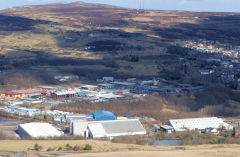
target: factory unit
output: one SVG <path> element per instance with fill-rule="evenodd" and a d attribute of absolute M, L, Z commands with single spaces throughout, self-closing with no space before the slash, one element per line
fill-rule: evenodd
<path fill-rule="evenodd" d="M 221 118 L 213 117 L 206 117 L 204 118 L 198 118 L 182 119 L 178 119 L 170 120 L 164 124 L 167 125 L 171 127 L 176 131 L 181 131 L 198 130 L 203 130 L 211 128 L 214 129 L 223 129 L 230 130 L 234 128 L 230 125 L 224 122 L 223 121 Z"/>
<path fill-rule="evenodd" d="M 98 87 L 101 89 L 113 89 L 114 88 L 114 84 L 106 83 L 100 83 L 102 84 L 98 84 Z"/>
<path fill-rule="evenodd" d="M 138 119 L 126 119 L 124 120 L 120 120 L 100 121 L 94 121 L 90 122 L 82 121 L 73 121 L 71 125 L 71 130 L 70 132 L 74 135 L 79 135 L 92 138 L 109 138 L 111 139 L 118 136 L 140 135 L 144 135 L 146 134 L 146 130 Z"/>
<path fill-rule="evenodd" d="M 29 138 L 29 137 L 34 138 L 43 138 L 54 137 L 63 135 L 63 132 L 60 131 L 51 125 L 52 124 L 37 122 L 33 122 L 31 123 L 27 123 L 18 125 L 18 127 L 17 131 L 20 137 Z"/>
<path fill-rule="evenodd" d="M 83 85 L 85 86 L 81 86 L 80 89 L 83 90 L 87 90 L 94 91 L 98 89 L 98 86 L 92 85 Z"/>
<path fill-rule="evenodd" d="M 86 120 L 87 118 L 85 114 L 67 114 L 65 117 L 66 121 L 69 123 L 71 123 L 71 121 L 76 120 Z"/>
<path fill-rule="evenodd" d="M 115 85 L 113 86 L 117 89 L 130 89 L 133 85 L 134 87 L 135 83 L 125 82 L 112 82 L 110 83 Z"/>
<path fill-rule="evenodd" d="M 1 97 L 6 99 L 11 98 L 9 99 L 17 98 L 22 99 L 23 98 L 23 94 L 18 93 L 14 92 L 2 92 L 0 95 Z"/>
<path fill-rule="evenodd" d="M 14 90 L 10 91 L 12 92 L 20 94 L 24 97 L 27 98 L 29 98 L 33 96 L 37 96 L 46 95 L 48 93 L 47 90 L 35 89 L 29 88 L 31 89 L 26 89 Z"/>
<path fill-rule="evenodd" d="M 76 92 L 74 91 L 66 91 L 62 92 L 55 92 L 51 93 L 51 97 L 54 99 L 62 99 L 75 98 L 76 96 Z"/>
<path fill-rule="evenodd" d="M 71 135 L 80 136 L 88 137 L 88 132 L 87 128 L 88 124 L 87 119 L 74 119 L 71 121 L 70 128 L 70 133 Z"/>
<path fill-rule="evenodd" d="M 106 111 L 98 111 L 93 113 L 93 118 L 97 121 L 113 120 L 114 120 L 118 119 L 117 118 L 112 112 Z"/>

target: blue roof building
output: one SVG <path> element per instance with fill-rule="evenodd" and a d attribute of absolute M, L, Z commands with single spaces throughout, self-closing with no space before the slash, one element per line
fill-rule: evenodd
<path fill-rule="evenodd" d="M 97 121 L 113 120 L 114 120 L 118 119 L 117 118 L 112 112 L 106 111 L 98 111 L 93 113 L 93 118 Z"/>

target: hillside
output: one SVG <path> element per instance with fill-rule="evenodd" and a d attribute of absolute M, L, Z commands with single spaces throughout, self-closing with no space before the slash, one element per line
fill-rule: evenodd
<path fill-rule="evenodd" d="M 33 87 L 40 84 L 58 84 L 53 78 L 59 74 L 74 74 L 79 76 L 79 83 L 94 82 L 104 76 L 112 76 L 119 79 L 136 78 L 140 80 L 147 80 L 156 77 L 166 80 L 160 87 L 165 89 L 178 84 L 189 84 L 195 87 L 203 87 L 203 91 L 177 95 L 168 95 L 164 97 L 170 104 L 187 106 L 187 111 L 200 112 L 208 115 L 223 116 L 236 116 L 240 115 L 239 97 L 240 81 L 239 61 L 240 43 L 239 37 L 240 33 L 240 13 L 220 13 L 198 12 L 168 11 L 158 11 L 130 9 L 106 5 L 82 3 L 71 3 L 67 4 L 55 4 L 36 6 L 17 7 L 0 11 L 0 88 L 5 90 L 7 85 L 8 88 Z M 107 109 L 112 110 L 111 105 L 107 104 Z M 122 112 L 128 108 L 123 106 Z M 76 108 L 73 104 L 71 111 Z M 62 110 L 66 106 L 60 106 Z M 87 110 L 92 108 L 83 108 Z"/>
<path fill-rule="evenodd" d="M 102 76 L 116 76 L 124 78 L 132 77 L 143 78 L 150 78 L 159 76 L 159 72 L 163 70 L 161 67 L 167 65 L 170 69 L 174 69 L 176 65 L 171 65 L 176 63 L 179 55 L 166 53 L 166 51 L 171 45 L 180 44 L 181 40 L 205 39 L 234 44 L 239 44 L 238 32 L 240 34 L 240 29 L 237 27 L 240 21 L 239 14 L 227 13 L 211 13 L 189 12 L 157 11 L 146 11 L 116 7 L 105 5 L 81 3 L 71 3 L 69 4 L 55 4 L 40 6 L 31 6 L 19 7 L 0 11 L 0 43 L 1 51 L 0 62 L 1 60 L 0 70 L 8 70 L 41 71 L 53 73 L 73 73 L 77 74 L 81 77 L 95 80 Z"/>

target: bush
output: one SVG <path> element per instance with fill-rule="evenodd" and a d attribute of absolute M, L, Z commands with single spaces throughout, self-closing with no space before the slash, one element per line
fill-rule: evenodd
<path fill-rule="evenodd" d="M 77 151 L 81 150 L 80 146 L 76 145 L 73 147 L 73 151 Z"/>
<path fill-rule="evenodd" d="M 56 150 L 61 151 L 62 149 L 62 147 L 58 147 L 58 149 Z"/>
<path fill-rule="evenodd" d="M 38 151 L 41 150 L 42 150 L 42 146 L 41 146 L 37 144 L 34 145 L 34 150 Z"/>
<path fill-rule="evenodd" d="M 71 145 L 70 144 L 66 144 L 65 149 L 68 150 L 72 150 L 73 149 Z"/>
<path fill-rule="evenodd" d="M 88 144 L 86 144 L 84 148 L 84 150 L 92 150 L 92 146 Z"/>
<path fill-rule="evenodd" d="M 112 141 L 114 143 L 121 143 L 130 144 L 134 144 L 143 145 L 147 143 L 147 139 L 146 136 L 138 135 L 134 135 L 136 136 L 122 136 L 113 138 Z"/>

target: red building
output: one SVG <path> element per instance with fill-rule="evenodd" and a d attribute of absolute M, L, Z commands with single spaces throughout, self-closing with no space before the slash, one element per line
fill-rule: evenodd
<path fill-rule="evenodd" d="M 76 92 L 72 91 L 67 91 L 63 92 L 55 92 L 51 93 L 51 97 L 54 99 L 62 99 L 75 98 L 76 96 Z"/>
<path fill-rule="evenodd" d="M 233 131 L 234 136 L 240 136 L 240 126 L 236 127 L 235 127 Z"/>

